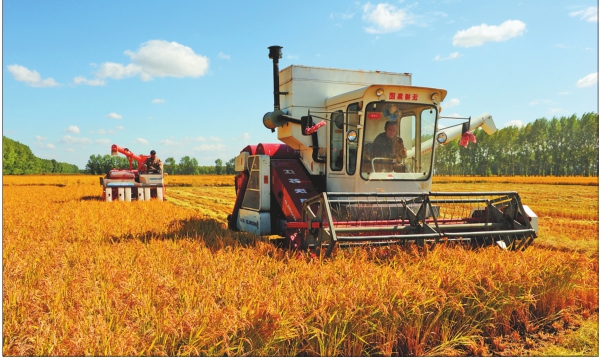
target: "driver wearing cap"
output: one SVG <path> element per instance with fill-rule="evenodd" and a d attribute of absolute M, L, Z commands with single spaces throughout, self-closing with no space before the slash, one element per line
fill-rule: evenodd
<path fill-rule="evenodd" d="M 162 173 L 163 171 L 163 164 L 161 160 L 157 157 L 156 156 L 156 152 L 157 151 L 153 150 L 150 153 L 150 157 L 147 158 L 143 165 L 146 170 L 147 173 Z"/>

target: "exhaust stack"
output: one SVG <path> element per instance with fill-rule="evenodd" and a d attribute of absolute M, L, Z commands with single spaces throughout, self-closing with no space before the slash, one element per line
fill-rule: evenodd
<path fill-rule="evenodd" d="M 269 57 L 273 62 L 273 72 L 274 92 L 273 90 L 274 98 L 274 111 L 280 110 L 280 101 L 279 94 L 280 96 L 279 87 L 279 59 L 282 58 L 282 51 L 281 53 L 282 46 L 272 46 L 268 47 L 269 51 Z"/>
<path fill-rule="evenodd" d="M 287 121 L 280 118 L 280 116 L 284 115 L 280 108 L 280 104 L 279 77 L 279 59 L 283 56 L 281 51 L 282 47 L 276 45 L 268 47 L 269 51 L 269 57 L 273 62 L 273 83 L 274 107 L 274 111 L 266 113 L 263 118 L 263 122 L 264 126 L 274 132 L 276 127 L 284 125 Z"/>
<path fill-rule="evenodd" d="M 287 115 L 280 109 L 280 95 L 285 95 L 289 92 L 279 92 L 279 59 L 282 58 L 281 46 L 269 46 L 269 58 L 273 60 L 273 78 L 274 88 L 273 92 L 274 96 L 274 111 L 266 113 L 263 118 L 263 122 L 264 126 L 274 132 L 275 128 L 283 125 L 288 122 L 291 122 L 300 124 L 300 120 Z"/>

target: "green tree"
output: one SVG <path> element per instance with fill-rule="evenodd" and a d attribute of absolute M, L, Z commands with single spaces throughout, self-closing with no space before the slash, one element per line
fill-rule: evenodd
<path fill-rule="evenodd" d="M 225 173 L 228 174 L 234 174 L 236 173 L 235 168 L 235 162 L 236 158 L 231 158 L 225 165 Z"/>
<path fill-rule="evenodd" d="M 178 166 L 180 174 L 191 174 L 193 175 L 198 174 L 199 170 L 198 167 L 198 163 L 196 159 L 194 158 L 190 158 L 189 156 L 185 156 L 181 158 Z"/>
<path fill-rule="evenodd" d="M 536 167 L 536 171 L 535 175 L 545 176 L 550 174 L 551 166 L 551 161 L 550 150 L 548 142 L 549 134 L 549 126 L 548 121 L 544 118 L 534 120 L 528 140 L 533 151 L 535 167 Z"/>
<path fill-rule="evenodd" d="M 528 176 L 534 173 L 534 159 L 532 145 L 528 140 L 530 137 L 530 133 L 532 129 L 532 124 L 528 123 L 525 127 L 520 128 L 518 136 L 518 147 L 517 151 L 518 163 L 518 167 L 517 174 L 522 175 Z"/>
<path fill-rule="evenodd" d="M 435 160 L 434 168 L 436 174 L 443 175 L 456 175 L 456 169 L 458 161 L 459 155 L 459 148 L 458 141 L 455 140 L 448 143 L 443 146 L 436 145 Z"/>
<path fill-rule="evenodd" d="M 579 159 L 578 161 L 582 167 L 582 175 L 587 176 L 599 176 L 599 115 L 596 113 L 586 113 L 581 118 L 579 139 L 581 143 L 581 150 L 579 154 Z"/>
<path fill-rule="evenodd" d="M 168 157 L 165 161 L 164 167 L 164 171 L 171 174 L 176 174 L 177 172 L 177 164 L 174 158 L 172 157 Z"/>
<path fill-rule="evenodd" d="M 220 173 L 221 175 L 223 171 L 222 164 L 223 164 L 221 159 L 216 159 L 215 162 L 215 173 L 219 175 Z"/>
<path fill-rule="evenodd" d="M 91 155 L 86 165 L 85 169 L 91 174 L 101 174 L 103 173 L 102 169 L 101 160 L 101 156 L 99 155 Z"/>
<path fill-rule="evenodd" d="M 65 164 L 65 171 L 69 172 L 57 172 L 58 161 L 52 160 L 42 159 L 35 156 L 29 147 L 11 139 L 3 135 L 3 141 L 2 145 L 3 149 L 3 174 L 28 174 L 51 173 L 76 173 L 80 170 L 74 165 Z"/>
<path fill-rule="evenodd" d="M 549 174 L 552 175 L 559 176 L 564 174 L 562 161 L 563 159 L 563 155 L 564 139 L 563 132 L 561 127 L 561 123 L 558 119 L 554 117 L 549 123 L 548 138 L 551 161 L 551 169 Z"/>

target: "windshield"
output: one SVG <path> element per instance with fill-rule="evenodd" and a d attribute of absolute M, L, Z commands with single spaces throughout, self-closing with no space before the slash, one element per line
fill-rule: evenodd
<path fill-rule="evenodd" d="M 361 167 L 361 175 L 363 179 L 395 180 L 402 179 L 413 180 L 417 179 L 424 180 L 429 179 L 431 172 L 435 129 L 437 114 L 437 108 L 432 105 L 380 101 L 368 104 L 365 113 L 365 121 Z"/>

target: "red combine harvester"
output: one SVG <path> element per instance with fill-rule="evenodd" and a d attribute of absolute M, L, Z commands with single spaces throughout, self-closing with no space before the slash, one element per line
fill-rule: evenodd
<path fill-rule="evenodd" d="M 411 86 L 411 74 L 374 71 L 357 71 L 292 65 L 279 72 L 280 46 L 271 46 L 269 56 L 273 61 L 274 93 L 274 110 L 264 115 L 263 124 L 274 133 L 282 143 L 246 146 L 236 158 L 236 202 L 227 223 L 231 230 L 278 236 L 283 239 L 285 247 L 318 251 L 324 248 L 328 256 L 336 246 L 408 244 L 421 244 L 454 241 L 480 246 L 497 245 L 503 249 L 523 250 L 537 237 L 538 221 L 536 214 L 522 203 L 517 192 L 431 192 L 435 148 L 460 137 L 462 146 L 473 137 L 472 131 L 480 127 L 490 135 L 497 130 L 492 117 L 486 113 L 474 118 L 464 118 L 462 123 L 444 128 L 439 125 L 441 104 L 448 92 L 443 89 Z"/>
<path fill-rule="evenodd" d="M 115 169 L 110 170 L 105 177 L 100 177 L 100 183 L 103 187 L 103 200 L 110 202 L 116 200 L 129 202 L 133 200 L 148 201 L 151 199 L 165 200 L 165 194 L 164 173 L 146 173 L 143 164 L 149 156 L 145 155 L 137 155 L 126 148 L 122 148 L 114 144 L 111 147 L 111 156 L 118 156 L 119 152 L 127 157 L 129 161 L 129 170 Z M 133 169 L 133 160 L 137 161 L 138 169 Z"/>

